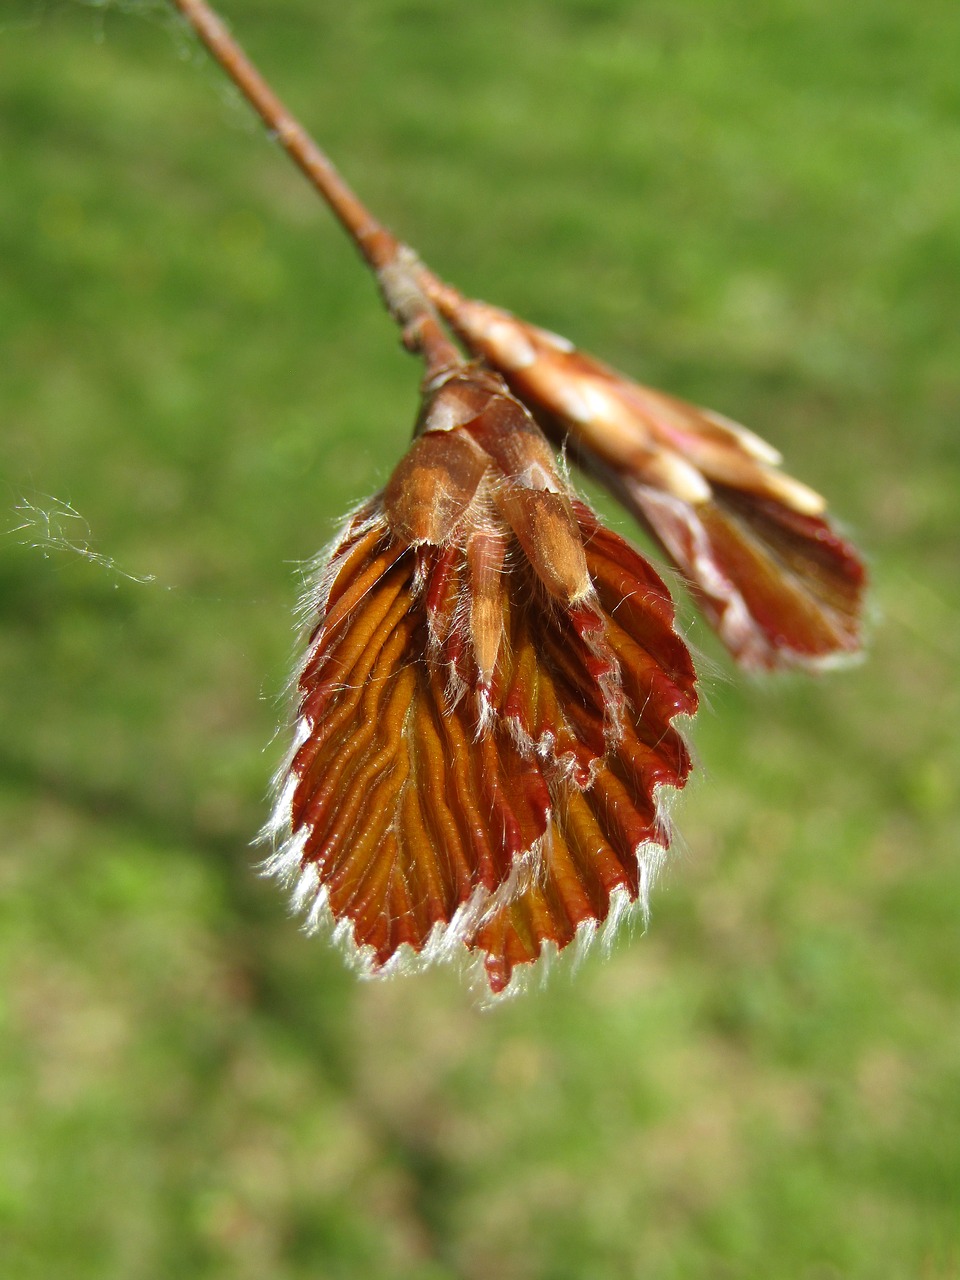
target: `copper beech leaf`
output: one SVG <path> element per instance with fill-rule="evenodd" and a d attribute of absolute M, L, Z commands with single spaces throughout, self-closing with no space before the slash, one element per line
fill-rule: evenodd
<path fill-rule="evenodd" d="M 309 608 L 314 621 L 300 678 L 296 748 L 284 776 L 273 826 L 278 845 L 270 868 L 295 882 L 296 897 L 316 921 L 330 917 L 365 969 L 379 971 L 415 960 L 475 955 L 494 994 L 507 989 L 516 969 L 593 932 L 623 903 L 642 903 L 670 838 L 660 790 L 684 786 L 691 760 L 675 719 L 696 710 L 695 673 L 666 588 L 649 564 L 571 493 L 538 426 L 494 374 L 472 368 L 447 374 L 430 387 L 418 437 L 385 488 L 351 517 L 319 571 Z"/>

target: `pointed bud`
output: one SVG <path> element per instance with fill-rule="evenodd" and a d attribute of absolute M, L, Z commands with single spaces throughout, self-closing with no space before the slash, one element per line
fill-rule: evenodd
<path fill-rule="evenodd" d="M 857 652 L 861 646 L 865 570 L 854 549 L 837 534 L 826 518 L 824 498 L 779 469 L 779 453 L 739 424 L 638 384 L 573 348 L 568 342 L 485 304 L 466 300 L 445 287 L 438 288 L 437 303 L 472 351 L 498 369 L 554 438 L 570 442 L 575 459 L 605 483 L 658 540 L 688 580 L 707 617 L 735 657 L 747 667 L 822 666 Z"/>

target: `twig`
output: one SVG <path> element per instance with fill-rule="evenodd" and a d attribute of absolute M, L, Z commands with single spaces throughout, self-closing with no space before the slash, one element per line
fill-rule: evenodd
<path fill-rule="evenodd" d="M 209 51 L 259 115 L 272 136 L 276 138 L 326 202 L 376 275 L 387 307 L 403 329 L 405 343 L 424 357 L 429 377 L 463 362 L 461 353 L 442 328 L 421 284 L 421 277 L 433 281 L 413 253 L 369 212 L 321 149 L 276 94 L 228 30 L 220 16 L 203 0 L 173 0 L 174 4 Z"/>

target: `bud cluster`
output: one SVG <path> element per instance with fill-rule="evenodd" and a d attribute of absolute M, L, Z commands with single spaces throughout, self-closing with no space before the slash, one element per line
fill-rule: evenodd
<path fill-rule="evenodd" d="M 556 464 L 547 436 L 608 487 L 668 553 L 736 661 L 749 668 L 824 667 L 859 651 L 865 574 L 855 550 L 830 526 L 822 497 L 781 471 L 778 452 L 736 423 L 635 383 L 557 337 L 484 303 L 471 301 L 435 276 L 370 213 L 259 73 L 206 0 L 175 0 L 176 6 L 336 215 L 377 278 L 386 307 L 426 366 L 423 404 L 413 444 L 383 491 L 355 512 L 321 565 L 306 607 L 313 627 L 299 681 L 294 752 L 280 776 L 268 869 L 295 883 L 295 899 L 314 922 L 328 916 L 367 969 L 380 972 L 411 956 L 426 959 L 465 950 L 481 956 L 491 990 L 502 992 L 520 967 L 615 918 L 618 904 L 644 902 L 651 875 L 670 839 L 662 808 L 663 789 L 684 786 L 690 759 L 674 720 L 696 710 L 695 673 L 664 584 L 646 561 L 577 499 Z M 479 363 L 466 364 L 451 332 Z"/>

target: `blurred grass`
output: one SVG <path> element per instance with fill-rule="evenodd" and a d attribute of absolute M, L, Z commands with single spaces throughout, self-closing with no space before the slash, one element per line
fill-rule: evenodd
<path fill-rule="evenodd" d="M 960 882 L 957 514 L 960 386 L 960 22 L 953 0 L 889 0 L 841 9 L 822 0 L 602 2 L 367 0 L 344 6 L 232 0 L 227 10 L 242 39 L 377 211 L 463 289 L 517 309 L 647 380 L 747 421 L 783 448 L 792 470 L 828 494 L 872 555 L 878 621 L 867 665 L 823 680 L 746 681 L 732 674 L 696 621 L 692 634 L 717 666 L 696 734 L 703 776 L 680 805 L 686 848 L 656 897 L 652 929 L 492 1014 L 478 1012 L 453 974 L 359 984 L 324 942 L 304 939 L 250 865 L 278 740 L 298 564 L 327 539 L 341 511 L 384 479 L 410 433 L 417 378 L 338 229 L 159 4 L 92 7 L 61 0 L 9 0 L 0 13 L 0 485 L 10 533 L 0 561 L 0 807 L 0 1274 L 25 1280 L 169 1277 L 798 1277 L 960 1277 Z"/>

